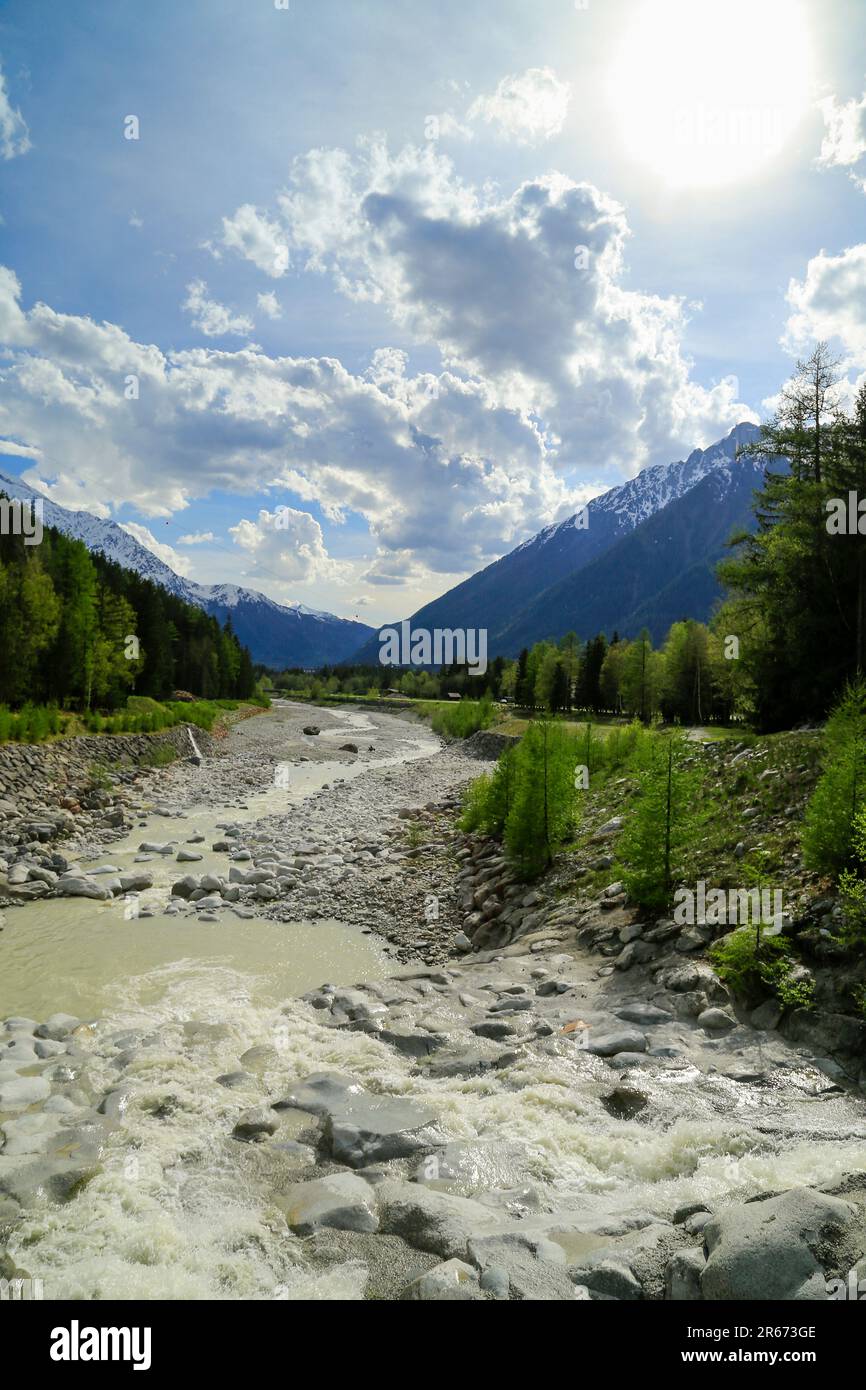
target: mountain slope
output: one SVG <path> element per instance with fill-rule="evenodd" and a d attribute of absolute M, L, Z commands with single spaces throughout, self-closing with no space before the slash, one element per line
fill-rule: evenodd
<path fill-rule="evenodd" d="M 645 625 L 654 641 L 660 641 L 672 623 L 687 617 L 706 619 L 722 592 L 713 572 L 733 531 L 754 527 L 753 492 L 762 482 L 764 463 L 746 458 L 717 467 L 690 490 L 644 522 L 580 572 L 556 583 L 520 611 L 501 639 L 501 650 L 511 656 L 538 640 L 574 629 L 584 637 L 603 631 L 634 638 Z"/>
<path fill-rule="evenodd" d="M 297 666 L 310 667 L 344 661 L 374 632 L 369 626 L 295 604 L 282 605 L 255 590 L 232 585 L 201 585 L 179 575 L 114 521 L 97 518 L 85 511 L 62 508 L 19 479 L 0 473 L 0 491 L 11 498 L 43 501 L 43 521 L 121 565 L 162 586 L 176 596 L 199 607 L 222 622 L 230 616 L 235 633 L 255 661 L 277 667 Z"/>
<path fill-rule="evenodd" d="M 528 541 L 419 610 L 410 618 L 413 628 L 487 628 L 490 656 L 504 651 L 503 638 L 514 622 L 516 610 L 529 604 L 556 583 L 584 569 L 647 520 L 689 492 L 715 470 L 729 467 L 739 446 L 757 439 L 759 427 L 747 422 L 737 425 L 726 438 L 703 450 L 695 449 L 685 461 L 649 467 L 627 482 L 591 500 L 586 509 L 586 526 L 579 526 L 577 513 L 563 522 L 549 526 Z M 376 661 L 379 647 L 374 640 L 357 653 L 356 660 Z"/>

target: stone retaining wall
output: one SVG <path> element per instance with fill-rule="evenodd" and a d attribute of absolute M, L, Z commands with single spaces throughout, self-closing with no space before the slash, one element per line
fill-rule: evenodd
<path fill-rule="evenodd" d="M 31 745 L 12 743 L 0 745 L 0 798 L 8 798 L 19 805 L 42 804 L 48 799 L 61 797 L 91 782 L 94 766 L 133 768 L 141 764 L 160 746 L 174 747 L 180 756 L 189 756 L 192 752 L 189 736 L 190 727 L 201 752 L 206 755 L 213 750 L 213 741 L 209 735 L 195 726 L 181 724 L 155 734 L 89 735 Z"/>

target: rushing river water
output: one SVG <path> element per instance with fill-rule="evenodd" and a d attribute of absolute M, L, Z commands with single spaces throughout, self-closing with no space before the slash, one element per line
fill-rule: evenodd
<path fill-rule="evenodd" d="M 238 972 L 248 980 L 252 998 L 270 1003 L 307 990 L 327 978 L 337 984 L 380 975 L 387 962 L 371 938 L 335 921 L 283 924 L 260 918 L 244 921 L 229 913 L 217 924 L 164 914 L 172 882 L 185 872 L 225 874 L 225 853 L 215 853 L 210 846 L 222 838 L 221 825 L 250 825 L 263 817 L 286 812 L 337 779 L 347 781 L 364 773 L 369 764 L 324 762 L 291 765 L 286 785 L 274 784 L 230 810 L 194 803 L 180 819 L 152 814 L 140 819 L 134 829 L 91 862 L 82 862 L 88 873 L 103 867 L 129 873 L 141 864 L 153 878 L 153 887 L 136 896 L 138 908 L 152 907 L 153 917 L 133 917 L 129 900 L 55 899 L 11 911 L 0 939 L 0 1015 L 23 1014 L 40 1019 L 58 1010 L 82 1017 L 107 1015 L 127 1000 L 134 980 L 138 1002 L 154 1003 L 162 986 L 162 967 L 170 965 L 190 975 L 215 964 Z M 322 729 L 321 742 L 332 743 L 376 731 L 366 714 L 341 710 L 338 723 Z M 200 836 L 203 840 L 192 847 L 203 857 L 192 865 L 177 865 L 174 854 L 141 856 L 142 843 L 177 840 L 177 848 Z M 413 730 L 405 751 L 376 761 L 378 767 L 395 767 L 434 752 L 438 745 L 429 735 Z M 324 709 L 316 713 L 321 722 L 334 715 Z"/>
<path fill-rule="evenodd" d="M 475 1182 L 454 1190 L 473 1196 L 485 1188 L 486 1155 L 511 1145 L 520 1156 L 505 1181 L 490 1168 L 488 1186 L 513 1188 L 526 1219 L 576 1258 L 604 1242 L 606 1230 L 647 1221 L 682 1202 L 723 1200 L 801 1183 L 829 1182 L 864 1165 L 866 1130 L 862 1102 L 838 1088 L 776 1035 L 760 1035 L 730 1055 L 723 1040 L 707 1040 L 674 1023 L 670 1040 L 683 1042 L 681 1057 L 667 1069 L 642 1068 L 622 1079 L 603 1062 L 555 1039 L 547 1053 L 528 1051 L 504 1073 L 433 1080 L 373 1035 L 329 1027 L 295 996 L 327 980 L 337 984 L 382 978 L 394 968 L 377 939 L 331 919 L 286 924 L 225 913 L 218 924 L 182 917 L 125 918 L 123 903 L 73 899 L 37 903 L 10 911 L 0 941 L 0 1013 L 41 1019 L 58 1009 L 95 1022 L 81 1042 L 67 1109 L 38 1112 L 36 1136 L 53 1135 L 82 1106 L 80 1142 L 101 1144 L 101 1169 L 72 1202 L 30 1209 L 12 1231 L 8 1249 L 20 1269 L 43 1280 L 47 1299 L 359 1299 L 365 1295 L 366 1269 L 352 1257 L 327 1269 L 309 1257 L 309 1245 L 287 1232 L 279 1197 L 304 1172 L 287 1127 L 276 1144 L 240 1144 L 230 1136 L 240 1110 L 280 1096 L 288 1078 L 325 1070 L 352 1073 L 375 1092 L 415 1097 L 434 1109 L 449 1137 L 480 1143 Z M 183 819 L 150 816 L 98 862 L 128 869 L 142 841 L 205 837 L 195 872 L 224 869 L 224 859 L 209 851 L 221 821 L 249 822 L 299 803 L 331 781 L 363 775 L 364 766 L 327 763 L 294 765 L 289 787 L 272 786 L 228 811 L 192 803 Z M 402 725 L 406 737 L 384 764 L 394 766 L 431 755 L 435 741 Z M 638 1088 L 647 1104 L 636 1118 L 613 1114 L 606 1099 L 619 1083 Z M 129 1097 L 94 1141 L 90 1128 L 97 1099 L 122 1087 Z M 155 902 L 162 902 L 179 868 L 172 855 L 152 858 Z M 340 715 L 323 736 L 339 738 L 373 729 L 364 715 Z M 217 1081 L 242 1066 L 254 1076 L 249 1089 L 239 1093 Z M 256 1060 L 241 1060 L 252 1047 L 269 1049 Z M 17 1160 L 1 1153 L 0 1176 Z"/>

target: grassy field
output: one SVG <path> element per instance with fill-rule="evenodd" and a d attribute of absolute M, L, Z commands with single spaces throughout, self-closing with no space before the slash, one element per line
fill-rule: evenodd
<path fill-rule="evenodd" d="M 221 717 L 244 707 L 267 707 L 267 702 L 261 696 L 245 701 L 236 700 L 196 701 L 191 702 L 171 701 L 159 702 L 148 697 L 130 696 L 125 709 L 102 713 L 97 711 L 79 712 L 62 711 L 55 706 L 26 705 L 14 713 L 0 705 L 0 744 L 9 743 L 32 744 L 84 735 L 104 735 L 156 733 L 183 723 L 190 723 L 209 732 Z"/>

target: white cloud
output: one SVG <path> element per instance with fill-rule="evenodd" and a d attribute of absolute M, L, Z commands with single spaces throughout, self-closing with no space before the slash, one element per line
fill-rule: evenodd
<path fill-rule="evenodd" d="M 144 221 L 134 210 L 130 215 L 128 221 L 128 225 L 138 230 L 144 226 Z"/>
<path fill-rule="evenodd" d="M 244 574 L 250 580 L 264 575 L 281 583 L 308 583 L 319 580 L 340 578 L 340 566 L 328 556 L 320 524 L 308 513 L 281 505 L 272 512 L 260 510 L 256 521 L 244 519 L 229 530 L 236 544 L 244 550 L 249 558 Z"/>
<path fill-rule="evenodd" d="M 605 468 L 613 481 L 650 461 L 670 460 L 697 444 L 707 444 L 752 412 L 732 397 L 728 380 L 709 390 L 693 382 L 682 342 L 688 317 L 681 301 L 622 288 L 624 248 L 630 234 L 623 208 L 595 187 L 554 173 L 524 183 L 509 196 L 469 187 L 458 178 L 450 161 L 432 148 L 405 149 L 392 158 L 380 141 L 364 142 L 355 158 L 340 150 L 317 150 L 295 161 L 290 185 L 278 200 L 297 263 L 330 275 L 347 297 L 382 305 L 400 327 L 426 343 L 435 343 L 452 371 L 477 382 L 492 403 L 545 421 L 547 450 L 555 450 L 561 467 Z"/>
<path fill-rule="evenodd" d="M 624 248 L 629 232 L 623 208 L 599 190 L 554 173 L 526 182 L 510 193 L 467 185 L 435 148 L 407 148 L 392 156 L 380 141 L 366 141 L 355 152 L 316 149 L 296 161 L 269 226 L 278 227 L 296 268 L 329 275 L 347 299 L 374 302 L 398 325 L 404 342 L 412 335 L 442 358 L 440 370 L 412 375 L 406 350 L 380 348 L 365 373 L 352 374 L 336 358 L 272 357 L 258 349 L 220 350 L 209 344 L 178 353 L 136 343 L 118 326 L 60 313 L 40 303 L 25 312 L 15 274 L 0 267 L 0 339 L 10 350 L 0 364 L 0 433 L 27 440 L 43 451 L 45 472 L 62 470 L 85 481 L 89 496 L 110 509 L 128 501 L 146 515 L 170 516 L 211 490 L 291 493 L 337 522 L 354 513 L 366 521 L 374 548 L 373 580 L 400 579 L 391 557 L 406 555 L 426 574 L 459 576 L 482 566 L 585 498 L 587 485 L 610 486 L 649 462 L 669 461 L 719 437 L 741 418 L 753 418 L 730 377 L 708 389 L 693 381 L 682 343 L 687 314 L 680 301 L 622 288 Z M 253 562 L 272 568 L 266 522 L 246 522 L 234 537 Z M 142 382 L 138 401 L 123 399 L 124 377 L 132 371 Z M 331 562 L 308 536 L 305 568 Z M 217 304 L 208 325 L 223 332 L 229 311 Z M 197 282 L 195 309 L 211 314 L 205 284 Z"/>
<path fill-rule="evenodd" d="M 571 84 L 561 81 L 550 67 L 528 69 L 522 73 L 507 76 L 501 80 L 493 94 L 479 97 L 472 103 L 467 114 L 469 120 L 483 122 L 491 126 L 501 135 L 522 144 L 534 144 L 559 134 L 564 125 L 571 97 Z"/>
<path fill-rule="evenodd" d="M 260 311 L 268 318 L 272 320 L 279 320 L 282 316 L 282 308 L 274 292 L 266 292 L 257 294 L 257 304 Z"/>
<path fill-rule="evenodd" d="M 197 279 L 187 284 L 187 297 L 182 306 L 190 314 L 193 325 L 206 336 L 211 337 L 231 335 L 243 336 L 253 331 L 255 325 L 251 319 L 242 315 L 235 315 L 225 306 L 208 296 L 208 288 L 205 280 Z"/>
<path fill-rule="evenodd" d="M 41 458 L 41 450 L 34 446 L 30 445 L 23 445 L 10 440 L 0 439 L 0 456 L 13 456 L 37 459 Z"/>
<path fill-rule="evenodd" d="M 787 300 L 793 311 L 787 322 L 783 343 L 792 352 L 801 351 L 816 340 L 839 339 L 847 356 L 847 367 L 866 368 L 866 243 L 849 247 L 836 257 L 822 251 L 809 261 L 803 281 L 791 280 L 787 293 Z"/>
<path fill-rule="evenodd" d="M 28 127 L 19 109 L 13 106 L 7 90 L 4 75 L 0 69 L 0 157 L 6 160 L 25 154 L 31 147 Z"/>
<path fill-rule="evenodd" d="M 362 581 L 375 586 L 387 586 L 402 587 L 411 582 L 417 582 L 424 578 L 416 565 L 411 551 L 407 550 L 388 552 L 380 550 L 376 556 L 372 565 L 361 576 Z"/>
<path fill-rule="evenodd" d="M 159 541 L 148 528 L 137 523 L 120 523 L 122 529 L 132 536 L 143 546 L 149 550 L 179 575 L 186 577 L 191 573 L 191 560 L 187 557 L 183 556 L 170 545 Z"/>
<path fill-rule="evenodd" d="M 856 98 L 840 104 L 835 96 L 829 96 L 818 103 L 825 122 L 825 132 L 818 162 L 823 167 L 850 167 L 858 163 L 866 154 L 866 94 L 858 100 Z"/>
<path fill-rule="evenodd" d="M 222 219 L 222 245 L 228 249 L 235 250 L 269 276 L 279 278 L 285 274 L 289 266 L 289 250 L 284 234 L 278 225 L 259 212 L 252 204 L 244 204 L 238 208 L 233 217 Z"/>
<path fill-rule="evenodd" d="M 190 546 L 205 544 L 212 542 L 216 539 L 215 533 L 209 531 L 204 532 L 200 532 L 184 534 L 178 538 L 178 544 Z"/>

